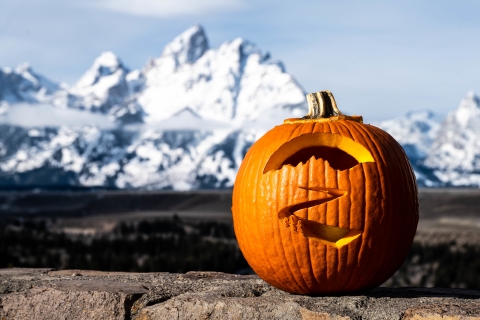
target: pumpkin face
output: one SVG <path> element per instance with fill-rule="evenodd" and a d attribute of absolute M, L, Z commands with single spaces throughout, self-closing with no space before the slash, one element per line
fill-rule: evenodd
<path fill-rule="evenodd" d="M 412 170 L 403 149 L 390 135 L 378 128 L 345 118 L 331 118 L 327 120 L 291 120 L 274 128 L 257 141 L 249 150 L 240 168 L 234 187 L 232 208 L 235 231 L 240 248 L 249 264 L 258 275 L 272 285 L 286 291 L 305 294 L 355 291 L 378 286 L 385 281 L 400 267 L 412 243 L 418 220 L 417 188 Z"/>

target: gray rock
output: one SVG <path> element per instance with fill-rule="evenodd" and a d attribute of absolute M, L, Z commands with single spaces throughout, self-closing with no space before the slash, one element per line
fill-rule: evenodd
<path fill-rule="evenodd" d="M 368 292 L 346 295 L 316 296 L 305 296 L 286 293 L 272 287 L 256 276 L 243 276 L 212 272 L 192 272 L 184 274 L 103 272 L 82 270 L 20 269 L 0 269 L 0 319 L 69 319 L 133 319 L 137 320 L 158 319 L 336 319 L 480 319 L 480 291 L 457 289 L 423 288 L 378 288 Z"/>

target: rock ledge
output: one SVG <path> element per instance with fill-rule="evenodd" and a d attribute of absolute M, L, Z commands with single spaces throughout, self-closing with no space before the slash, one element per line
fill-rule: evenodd
<path fill-rule="evenodd" d="M 49 319 L 134 319 L 138 320 L 155 319 L 307 319 L 311 320 L 346 319 L 431 319 L 480 320 L 480 291 L 457 289 L 423 288 L 378 288 L 374 290 L 354 295 L 312 297 L 288 294 L 270 286 L 256 276 L 244 276 L 212 272 L 190 272 L 185 274 L 101 272 L 80 270 L 24 269 L 0 269 L 0 319 L 34 319 L 38 320 Z"/>

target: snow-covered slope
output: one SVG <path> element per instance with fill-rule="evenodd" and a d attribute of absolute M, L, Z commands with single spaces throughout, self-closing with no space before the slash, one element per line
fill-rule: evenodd
<path fill-rule="evenodd" d="M 60 87 L 58 84 L 34 72 L 28 63 L 23 63 L 13 70 L 9 68 L 0 69 L 0 101 L 12 104 L 23 102 L 30 103 L 37 103 L 47 101 Z"/>
<path fill-rule="evenodd" d="M 9 185 L 24 186 L 53 186 L 60 185 L 83 186 L 101 186 L 115 188 L 134 188 L 186 190 L 194 188 L 232 188 L 236 173 L 245 153 L 261 132 L 221 129 L 211 131 L 195 130 L 167 131 L 148 129 L 138 131 L 124 130 L 101 130 L 95 127 L 25 128 L 0 125 L 0 173 L 0 187 Z"/>
<path fill-rule="evenodd" d="M 431 146 L 439 131 L 440 124 L 433 112 L 427 110 L 423 111 L 409 112 L 404 116 L 397 118 L 380 122 L 374 124 L 391 134 L 403 147 L 411 160 L 415 159 L 416 160 L 425 158 Z"/>
<path fill-rule="evenodd" d="M 480 100 L 473 92 L 469 92 L 466 97 L 461 102 L 457 109 L 448 114 L 445 120 L 442 124 L 430 151 L 425 161 L 425 165 L 432 169 L 434 174 L 443 185 L 458 186 L 475 186 L 480 187 Z"/>
<path fill-rule="evenodd" d="M 411 163 L 420 186 L 436 186 L 438 182 L 435 177 L 432 177 L 431 169 L 424 165 L 425 159 L 430 150 L 435 139 L 439 131 L 440 123 L 436 116 L 433 112 L 427 110 L 423 111 L 409 112 L 404 116 L 393 119 L 380 122 L 373 124 L 381 128 L 391 134 L 403 147 Z"/>
<path fill-rule="evenodd" d="M 49 101 L 56 92 L 60 89 L 60 85 L 34 72 L 28 63 L 23 63 L 13 70 L 10 68 L 0 68 L 0 116 L 6 113 L 11 105 L 22 103 L 34 104 Z"/>
<path fill-rule="evenodd" d="M 378 123 L 377 125 L 391 134 L 404 148 L 414 168 L 420 186 L 467 186 L 480 187 L 480 100 L 472 91 L 461 101 L 457 109 L 448 114 L 443 122 L 439 122 L 431 112 L 412 112 L 403 117 Z"/>
<path fill-rule="evenodd" d="M 142 121 L 144 114 L 142 108 L 135 102 L 135 96 L 143 87 L 143 74 L 137 70 L 131 71 L 125 67 L 119 58 L 111 52 L 103 52 L 94 62 L 93 64 L 74 86 L 56 95 L 54 103 L 59 106 L 81 109 L 107 114 L 111 116 L 113 120 L 118 120 L 123 123 L 133 123 Z"/>

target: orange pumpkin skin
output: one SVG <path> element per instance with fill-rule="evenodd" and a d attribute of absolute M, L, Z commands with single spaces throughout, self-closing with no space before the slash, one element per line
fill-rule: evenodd
<path fill-rule="evenodd" d="M 232 208 L 235 232 L 241 251 L 251 267 L 262 279 L 274 286 L 288 292 L 304 294 L 319 294 L 339 292 L 349 292 L 373 288 L 383 283 L 401 266 L 411 246 L 418 222 L 418 206 L 416 181 L 410 164 L 401 146 L 387 133 L 376 127 L 349 120 L 307 121 L 278 125 L 260 138 L 248 151 L 239 170 L 234 186 Z M 308 137 L 313 133 L 333 133 L 332 137 L 345 137 L 366 148 L 373 158 L 373 162 L 361 162 L 348 169 L 334 169 L 335 156 L 327 161 L 313 157 L 297 165 L 284 165 L 279 168 L 264 173 L 264 169 L 272 155 L 284 144 L 298 137 Z M 353 230 L 361 234 L 342 246 L 336 247 L 314 237 L 306 236 L 292 226 L 287 227 L 279 213 L 285 207 L 318 199 L 322 192 L 311 191 L 316 187 L 342 190 L 345 194 L 330 201 L 295 211 L 295 215 L 304 221 Z"/>

